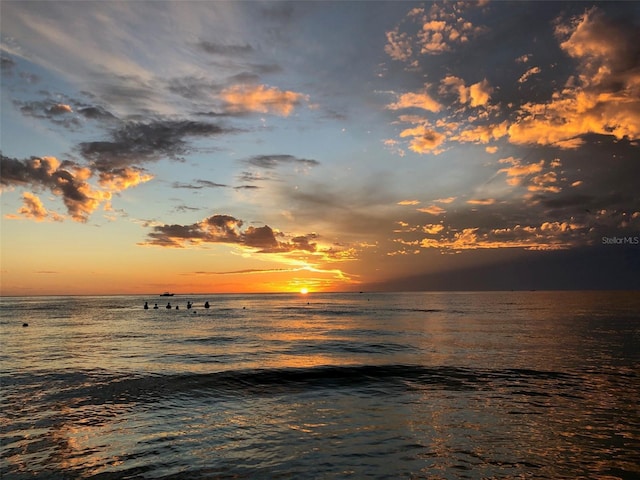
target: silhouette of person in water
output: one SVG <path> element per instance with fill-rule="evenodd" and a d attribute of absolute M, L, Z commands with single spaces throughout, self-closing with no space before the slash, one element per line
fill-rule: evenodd
<path fill-rule="evenodd" d="M 170 302 L 169 302 L 166 307 L 166 309 L 171 309 L 172 308 Z"/>
<path fill-rule="evenodd" d="M 159 308 L 157 304 L 158 303 L 156 303 L 153 308 L 156 309 L 158 309 Z"/>
<path fill-rule="evenodd" d="M 205 310 L 206 309 L 210 308 L 210 305 L 208 301 L 206 301 L 204 305 Z"/>
<path fill-rule="evenodd" d="M 191 309 L 192 305 L 192 304 L 189 300 L 187 303 L 187 309 Z"/>
<path fill-rule="evenodd" d="M 149 302 L 145 302 L 144 307 L 145 310 L 149 308 L 148 303 Z"/>

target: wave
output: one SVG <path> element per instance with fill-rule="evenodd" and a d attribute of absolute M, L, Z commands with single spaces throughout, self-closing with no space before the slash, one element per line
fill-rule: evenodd
<path fill-rule="evenodd" d="M 233 370 L 210 373 L 166 374 L 134 376 L 127 374 L 108 374 L 104 372 L 48 372 L 22 379 L 4 378 L 2 382 L 26 390 L 46 387 L 49 393 L 37 400 L 46 403 L 58 401 L 75 405 L 121 404 L 153 402 L 175 396 L 208 396 L 221 399 L 252 395 L 283 395 L 323 389 L 347 389 L 357 392 L 369 393 L 373 392 L 400 393 L 410 390 L 425 390 L 432 389 L 458 391 L 506 389 L 515 394 L 552 392 L 577 394 L 581 380 L 577 375 L 558 372 L 518 369 L 486 370 L 445 366 L 427 367 L 416 365 L 393 364 L 385 365 L 320 366 L 305 368 L 280 368 Z"/>

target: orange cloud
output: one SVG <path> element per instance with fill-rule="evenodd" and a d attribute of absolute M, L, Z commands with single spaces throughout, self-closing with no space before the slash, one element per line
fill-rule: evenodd
<path fill-rule="evenodd" d="M 491 205 L 495 203 L 495 199 L 491 198 L 486 198 L 488 199 L 471 199 L 467 201 L 468 204 L 475 205 Z"/>
<path fill-rule="evenodd" d="M 422 227 L 422 231 L 425 233 L 434 235 L 440 233 L 444 228 L 445 227 L 441 224 L 427 224 L 423 226 Z"/>
<path fill-rule="evenodd" d="M 538 74 L 542 71 L 540 68 L 536 66 L 529 69 L 518 79 L 518 83 L 523 83 L 527 81 L 531 76 Z"/>
<path fill-rule="evenodd" d="M 465 84 L 464 80 L 458 77 L 452 75 L 448 75 L 441 81 L 439 91 L 442 95 L 451 92 L 456 93 L 461 104 L 465 104 L 469 103 L 471 107 L 483 106 L 488 104 L 493 90 L 486 78 L 480 82 L 474 84 L 468 87 Z"/>
<path fill-rule="evenodd" d="M 66 104 L 63 104 L 59 103 L 50 107 L 49 112 L 54 114 L 71 113 L 73 112 L 72 107 Z"/>
<path fill-rule="evenodd" d="M 542 171 L 544 164 L 544 159 L 537 163 L 522 165 L 519 159 L 515 159 L 514 157 L 507 157 L 509 158 L 500 159 L 498 163 L 508 163 L 512 165 L 511 167 L 505 168 L 498 170 L 498 174 L 503 172 L 507 174 L 507 183 L 513 186 L 520 185 L 522 182 L 524 177 Z"/>
<path fill-rule="evenodd" d="M 431 152 L 435 154 L 441 153 L 438 148 L 445 140 L 445 136 L 439 132 L 429 129 L 426 125 L 422 125 L 410 129 L 406 129 L 400 133 L 400 138 L 413 137 L 410 142 L 409 147 L 412 151 L 422 154 Z"/>
<path fill-rule="evenodd" d="M 17 212 L 22 216 L 35 221 L 40 222 L 50 219 L 56 221 L 63 221 L 63 217 L 54 212 L 48 212 L 39 198 L 35 195 L 28 192 L 23 192 L 23 205 Z M 16 215 L 8 214 L 4 218 L 15 219 L 20 218 Z"/>
<path fill-rule="evenodd" d="M 469 87 L 469 91 L 470 103 L 471 107 L 483 106 L 489 103 L 490 98 L 493 88 L 489 84 L 488 80 L 486 78 L 482 81 L 474 84 Z"/>
<path fill-rule="evenodd" d="M 416 93 L 410 92 L 399 95 L 396 102 L 388 105 L 387 108 L 391 110 L 397 110 L 409 108 L 418 108 L 432 112 L 439 112 L 442 107 L 437 101 L 433 99 L 426 90 Z"/>
<path fill-rule="evenodd" d="M 469 96 L 469 91 L 465 84 L 464 80 L 458 77 L 452 75 L 448 75 L 442 79 L 439 89 L 439 94 L 445 94 L 448 92 L 453 92 L 457 94 L 460 103 L 465 104 L 468 102 Z"/>
<path fill-rule="evenodd" d="M 425 238 L 420 241 L 421 248 L 433 248 L 445 251 L 456 251 L 482 249 L 513 248 L 523 248 L 529 250 L 553 250 L 569 248 L 583 241 L 588 228 L 577 223 L 561 222 L 544 222 L 538 226 L 526 226 L 516 225 L 510 228 L 484 229 L 477 227 L 465 228 L 461 230 L 442 229 L 437 233 L 442 233 L 439 238 Z"/>
<path fill-rule="evenodd" d="M 404 61 L 409 60 L 413 52 L 412 50 L 411 43 L 406 33 L 401 33 L 396 29 L 386 33 L 387 41 L 388 42 L 384 49 L 384 50 L 393 60 Z"/>
<path fill-rule="evenodd" d="M 149 181 L 155 177 L 153 175 L 147 174 L 138 169 L 130 167 L 125 167 L 116 171 L 102 172 L 99 175 L 99 184 L 103 187 L 118 192 Z"/>
<path fill-rule="evenodd" d="M 428 213 L 434 215 L 440 215 L 447 212 L 446 211 L 446 210 L 440 207 L 435 205 L 430 205 L 432 206 L 416 209 L 419 211 L 424 213 Z"/>
<path fill-rule="evenodd" d="M 531 181 L 532 183 L 527 187 L 529 191 L 544 192 L 548 192 L 557 193 L 561 191 L 561 188 L 555 184 L 557 181 L 557 177 L 556 172 L 550 171 L 543 174 L 534 176 Z"/>
<path fill-rule="evenodd" d="M 634 30 L 611 22 L 595 7 L 565 24 L 556 25 L 556 35 L 560 40 L 560 47 L 570 56 L 579 62 L 578 75 L 569 78 L 564 88 L 554 94 L 549 103 L 529 103 L 522 106 L 517 119 L 509 129 L 509 140 L 516 144 L 526 144 L 555 145 L 561 148 L 574 149 L 583 144 L 580 136 L 590 133 L 613 136 L 617 139 L 627 138 L 634 141 L 640 138 L 640 73 L 636 66 L 637 39 Z"/>
<path fill-rule="evenodd" d="M 451 137 L 452 140 L 457 140 L 463 142 L 483 143 L 484 144 L 489 143 L 490 141 L 499 139 L 508 134 L 508 125 L 507 121 L 503 121 L 502 123 L 494 125 L 482 125 L 470 129 L 464 130 L 457 135 Z M 498 147 L 492 147 L 495 153 Z"/>
<path fill-rule="evenodd" d="M 237 85 L 226 89 L 221 92 L 221 98 L 226 103 L 229 110 L 234 112 L 251 111 L 263 113 L 274 113 L 283 116 L 288 116 L 299 103 L 309 97 L 302 94 L 291 91 L 283 91 L 276 88 L 263 85 L 254 86 L 252 85 Z"/>

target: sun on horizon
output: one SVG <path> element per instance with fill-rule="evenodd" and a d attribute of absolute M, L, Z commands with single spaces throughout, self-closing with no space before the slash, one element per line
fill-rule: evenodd
<path fill-rule="evenodd" d="M 301 294 L 305 295 L 309 293 L 309 292 L 308 288 L 304 287 L 303 287 L 301 288 L 300 289 L 300 294 Z"/>

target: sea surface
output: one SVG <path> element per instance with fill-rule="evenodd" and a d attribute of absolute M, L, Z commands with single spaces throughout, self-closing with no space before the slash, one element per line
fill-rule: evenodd
<path fill-rule="evenodd" d="M 0 439 L 1 454 L 0 479 L 13 479 L 374 479 L 640 479 L 640 292 L 463 292 L 459 293 L 395 293 L 232 295 L 33 297 L 0 298 Z"/>

